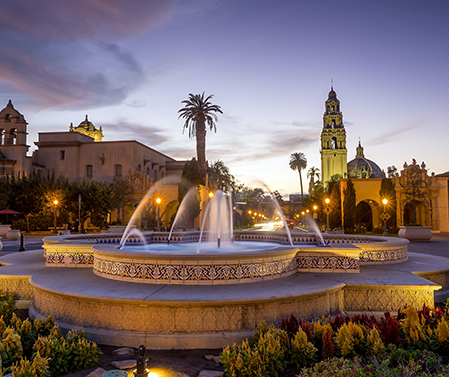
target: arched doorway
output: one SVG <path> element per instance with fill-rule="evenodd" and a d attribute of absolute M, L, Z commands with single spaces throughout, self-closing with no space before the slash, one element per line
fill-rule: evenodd
<path fill-rule="evenodd" d="M 427 226 L 427 208 L 426 204 L 418 200 L 416 203 L 416 219 L 415 219 L 413 202 L 407 202 L 404 207 L 403 214 L 403 225 L 412 224 L 418 224 L 422 225 Z"/>
<path fill-rule="evenodd" d="M 373 230 L 373 215 L 371 207 L 367 202 L 363 201 L 362 201 L 357 204 L 356 209 L 356 224 L 359 226 L 364 226 L 368 232 Z"/>

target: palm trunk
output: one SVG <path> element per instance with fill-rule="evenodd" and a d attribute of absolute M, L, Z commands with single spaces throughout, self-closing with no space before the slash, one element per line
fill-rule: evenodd
<path fill-rule="evenodd" d="M 201 174 L 202 184 L 205 184 L 206 170 L 206 158 L 205 154 L 206 142 L 206 131 L 204 122 L 197 122 L 196 137 L 196 144 L 198 164 L 199 173 Z"/>
<path fill-rule="evenodd" d="M 303 201 L 303 185 L 302 180 L 301 169 L 298 169 L 299 173 L 300 180 L 301 196 L 301 204 Z"/>

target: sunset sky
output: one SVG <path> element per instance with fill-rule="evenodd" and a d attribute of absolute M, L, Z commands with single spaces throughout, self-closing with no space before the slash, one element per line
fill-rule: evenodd
<path fill-rule="evenodd" d="M 196 155 L 195 142 L 182 132 L 183 120 L 178 118 L 178 111 L 190 93 L 214 94 L 212 102 L 221 106 L 224 114 L 219 116 L 216 133 L 208 133 L 206 154 L 209 161 L 222 160 L 239 181 L 249 186 L 260 186 L 259 180 L 283 194 L 299 193 L 299 174 L 288 167 L 289 157 L 292 152 L 304 152 L 308 161 L 307 170 L 313 166 L 320 167 L 320 135 L 325 102 L 332 82 L 340 102 L 347 134 L 348 161 L 354 158 L 359 139 L 365 149 L 365 157 L 374 161 L 383 169 L 393 164 L 399 169 L 414 158 L 420 163 L 425 161 L 430 172 L 441 173 L 449 170 L 449 136 L 448 132 L 449 88 L 449 4 L 447 0 L 418 1 L 204 0 L 58 0 L 2 0 L 0 4 L 0 109 L 10 100 L 29 122 L 28 143 L 33 151 L 38 132 L 68 131 L 71 121 L 76 127 L 87 115 L 97 128 L 102 127 L 106 140 L 137 140 L 174 158 L 189 159 Z"/>

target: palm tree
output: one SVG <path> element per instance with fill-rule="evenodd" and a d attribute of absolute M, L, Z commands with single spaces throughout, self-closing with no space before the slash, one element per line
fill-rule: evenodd
<path fill-rule="evenodd" d="M 205 93 L 194 95 L 190 93 L 188 99 L 181 102 L 186 105 L 177 112 L 180 114 L 178 118 L 185 118 L 183 129 L 189 128 L 189 137 L 192 138 L 196 137 L 196 143 L 198 166 L 204 184 L 206 173 L 206 159 L 205 155 L 206 141 L 206 126 L 209 126 L 209 129 L 216 131 L 216 122 L 218 121 L 218 117 L 215 113 L 222 113 L 220 106 L 212 104 L 209 100 L 214 96 L 212 95 L 205 98 Z"/>
<path fill-rule="evenodd" d="M 312 166 L 308 171 L 307 173 L 307 177 L 309 180 L 309 194 L 314 190 L 316 185 L 315 182 L 315 177 L 316 177 L 318 181 L 317 183 L 319 183 L 320 179 L 320 172 L 319 174 L 320 169 L 315 167 L 316 166 Z"/>
<path fill-rule="evenodd" d="M 295 152 L 290 155 L 290 158 L 289 165 L 292 170 L 297 170 L 299 173 L 300 180 L 301 194 L 301 201 L 303 201 L 303 188 L 301 170 L 306 168 L 307 164 L 307 161 L 305 156 L 304 153 L 300 152 Z"/>

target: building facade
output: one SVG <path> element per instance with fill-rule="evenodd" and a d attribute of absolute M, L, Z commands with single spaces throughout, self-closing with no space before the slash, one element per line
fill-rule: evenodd
<path fill-rule="evenodd" d="M 323 128 L 321 134 L 321 169 L 323 185 L 327 186 L 332 177 L 337 176 L 340 178 L 347 178 L 347 160 L 346 137 L 346 133 L 343 121 L 343 115 L 340 109 L 340 102 L 337 98 L 336 92 L 332 88 L 325 103 L 325 111 L 323 117 Z"/>
<path fill-rule="evenodd" d="M 40 171 L 45 174 L 54 172 L 56 177 L 62 176 L 72 180 L 82 181 L 82 180 L 112 183 L 117 178 L 129 181 L 135 192 L 135 203 L 127 211 L 124 217 L 125 222 L 129 219 L 135 207 L 150 188 L 158 182 L 165 187 L 158 190 L 166 192 L 165 206 L 176 208 L 174 204 L 177 200 L 177 184 L 180 180 L 185 161 L 178 161 L 162 153 L 135 140 L 111 141 L 103 141 L 103 130 L 95 128 L 94 124 L 87 118 L 74 128 L 72 124 L 67 132 L 39 132 L 36 144 L 37 148 L 30 157 L 26 155 L 29 149 L 27 142 L 27 123 L 23 115 L 15 109 L 10 100 L 7 105 L 0 113 L 0 176 L 23 174 L 28 174 L 34 171 Z M 170 211 L 165 211 L 168 219 L 171 215 Z"/>

